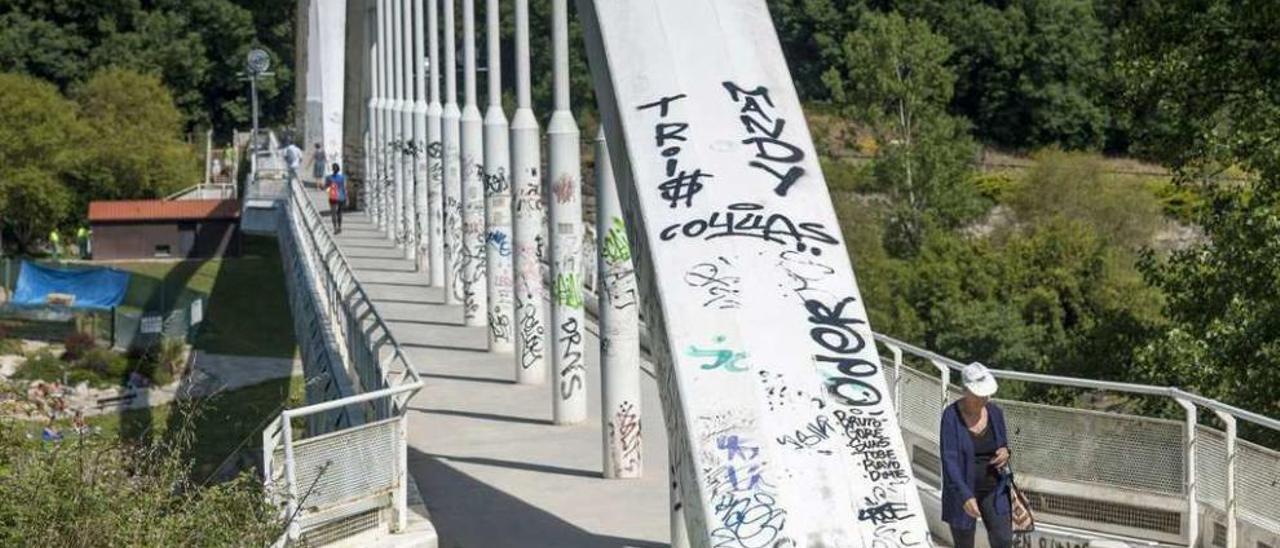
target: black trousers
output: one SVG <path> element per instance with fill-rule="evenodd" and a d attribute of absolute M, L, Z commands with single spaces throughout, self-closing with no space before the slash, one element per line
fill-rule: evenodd
<path fill-rule="evenodd" d="M 342 203 L 338 201 L 330 201 L 329 203 L 331 215 L 335 229 L 341 229 L 342 221 Z"/>
<path fill-rule="evenodd" d="M 1011 515 L 997 515 L 995 508 L 996 492 L 992 491 L 979 498 L 979 508 L 983 523 L 987 531 L 988 541 L 991 548 L 1010 548 L 1012 544 L 1012 532 Z M 951 527 L 954 548 L 973 548 L 976 530 L 976 526 L 972 529 L 964 530 Z"/>

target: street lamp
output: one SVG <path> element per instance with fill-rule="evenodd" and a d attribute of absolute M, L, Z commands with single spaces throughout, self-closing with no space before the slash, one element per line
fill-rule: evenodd
<path fill-rule="evenodd" d="M 251 92 L 252 118 L 252 134 L 250 158 L 251 173 L 256 174 L 256 157 L 260 148 L 259 129 L 259 113 L 258 98 L 256 82 L 259 77 L 272 75 L 268 70 L 270 66 L 270 56 L 268 52 L 262 49 L 256 48 L 249 51 L 246 58 L 246 68 L 247 78 L 250 82 Z"/>

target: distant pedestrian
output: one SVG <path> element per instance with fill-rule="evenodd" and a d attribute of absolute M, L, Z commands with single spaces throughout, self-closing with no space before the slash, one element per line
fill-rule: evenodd
<path fill-rule="evenodd" d="M 1003 411 L 989 400 L 997 389 L 997 382 L 985 365 L 975 362 L 962 369 L 964 396 L 943 410 L 939 437 L 943 469 L 942 518 L 950 527 L 954 548 L 973 548 L 977 517 L 982 517 L 990 548 L 1008 548 L 1012 545 L 1011 496 L 1007 464 L 1010 455 Z"/>
<path fill-rule="evenodd" d="M 288 176 L 288 180 L 299 180 L 299 176 L 298 171 L 301 165 L 303 157 L 303 153 L 301 149 L 291 142 L 283 149 L 282 154 L 286 164 Z"/>
<path fill-rule="evenodd" d="M 327 164 L 327 156 L 321 144 L 317 142 L 314 145 L 314 150 L 312 154 L 313 166 L 313 179 L 320 182 L 325 176 L 325 167 Z"/>
<path fill-rule="evenodd" d="M 51 231 L 49 238 L 52 250 L 52 253 L 55 259 L 61 259 L 62 250 L 61 247 L 61 237 L 56 228 Z"/>
<path fill-rule="evenodd" d="M 347 191 L 345 175 L 341 173 L 339 164 L 333 163 L 331 167 L 333 173 L 324 179 L 323 188 L 328 194 L 330 209 L 330 213 L 333 223 L 335 233 L 341 233 L 342 229 L 342 209 L 346 202 L 347 198 Z"/>

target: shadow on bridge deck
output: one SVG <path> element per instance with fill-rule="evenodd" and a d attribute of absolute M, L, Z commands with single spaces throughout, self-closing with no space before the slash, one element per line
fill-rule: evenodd
<path fill-rule="evenodd" d="M 444 548 L 561 547 L 666 547 L 669 537 L 666 442 L 656 384 L 651 375 L 642 375 L 643 422 L 645 433 L 645 478 L 636 480 L 603 480 L 599 390 L 590 390 L 589 421 L 572 427 L 551 424 L 551 384 L 534 386 L 514 384 L 514 355 L 487 351 L 487 328 L 463 326 L 462 307 L 443 304 L 443 291 L 430 286 L 364 216 L 351 213 L 337 239 L 378 309 L 428 384 L 410 403 L 408 461 Z M 598 343 L 591 328 L 587 343 L 589 378 L 599 383 Z"/>

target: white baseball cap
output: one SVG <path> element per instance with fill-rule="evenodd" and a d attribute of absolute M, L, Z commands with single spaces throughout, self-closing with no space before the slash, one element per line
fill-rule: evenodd
<path fill-rule="evenodd" d="M 998 386 L 996 381 L 989 369 L 979 362 L 973 362 L 963 368 L 962 372 L 963 384 L 966 389 L 973 394 L 980 397 L 988 397 L 994 394 L 997 390 Z"/>

